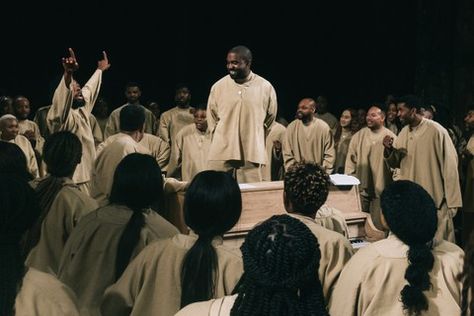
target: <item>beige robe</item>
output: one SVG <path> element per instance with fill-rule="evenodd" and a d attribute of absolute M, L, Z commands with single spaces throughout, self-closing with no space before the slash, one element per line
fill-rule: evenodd
<path fill-rule="evenodd" d="M 96 145 L 97 145 L 104 141 L 104 138 L 103 133 L 99 124 L 95 116 L 91 113 L 89 116 L 90 123 L 94 139 Z"/>
<path fill-rule="evenodd" d="M 34 121 L 37 125 L 39 129 L 41 136 L 45 139 L 49 138 L 50 133 L 47 122 L 47 115 L 51 105 L 47 105 L 49 106 L 45 106 L 38 109 L 37 110 L 35 114 Z"/>
<path fill-rule="evenodd" d="M 41 135 L 40 129 L 36 123 L 30 120 L 26 119 L 27 120 L 18 120 L 19 132 L 19 134 L 24 135 L 25 132 L 30 130 L 34 132 L 35 134 L 35 138 L 36 142 L 34 150 L 35 149 L 40 155 L 42 152 L 45 140 L 44 139 Z"/>
<path fill-rule="evenodd" d="M 207 157 L 211 140 L 211 136 L 209 131 L 203 132 L 199 131 L 194 124 L 190 124 L 182 129 L 176 136 L 175 140 L 172 145 L 172 150 L 169 167 L 167 174 L 168 177 L 174 177 L 183 181 L 191 181 L 196 174 L 207 169 Z"/>
<path fill-rule="evenodd" d="M 288 125 L 283 144 L 283 152 L 285 163 L 285 169 L 287 170 L 293 163 L 302 161 L 318 163 L 328 174 L 332 173 L 335 160 L 335 153 L 333 137 L 329 127 L 325 122 L 314 117 L 311 122 L 306 126 L 301 120 L 295 120 Z"/>
<path fill-rule="evenodd" d="M 231 296 L 226 296 L 216 299 L 205 301 L 193 303 L 188 305 L 179 311 L 175 316 L 229 316 L 232 308 L 238 295 L 236 294 Z"/>
<path fill-rule="evenodd" d="M 67 240 L 73 229 L 82 217 L 96 209 L 98 205 L 96 201 L 78 189 L 71 179 L 65 179 L 63 187 L 58 193 L 52 204 L 47 216 L 42 223 L 40 239 L 38 243 L 31 251 L 26 261 L 26 265 L 48 273 L 57 274 L 62 253 Z M 33 182 L 32 186 L 37 185 Z"/>
<path fill-rule="evenodd" d="M 400 300 L 400 292 L 407 283 L 404 276 L 408 263 L 407 256 L 408 246 L 404 244 L 394 235 L 390 234 L 388 238 L 374 243 L 359 250 L 347 264 L 340 276 L 329 305 L 331 316 L 349 316 L 353 315 L 376 316 L 403 316 L 403 306 Z M 434 258 L 434 266 L 430 274 L 431 290 L 423 291 L 428 300 L 429 310 L 420 315 L 448 315 L 452 316 L 460 315 L 461 291 L 462 285 L 458 279 L 458 275 L 462 272 L 464 252 L 457 245 L 444 241 L 435 241 L 434 247 L 432 251 Z"/>
<path fill-rule="evenodd" d="M 165 112 L 161 115 L 160 119 L 159 132 L 159 136 L 164 140 L 169 143 L 171 147 L 172 147 L 178 133 L 186 126 L 190 124 L 194 123 L 194 115 L 190 112 L 194 109 L 191 107 L 183 109 L 176 106 Z"/>
<path fill-rule="evenodd" d="M 192 236 L 179 234 L 170 239 L 155 242 L 143 250 L 128 267 L 120 279 L 106 291 L 102 305 L 103 316 L 136 315 L 145 315 L 166 316 L 173 315 L 180 309 L 181 293 L 180 279 L 182 263 L 187 252 L 197 240 L 197 236 Z M 211 242 L 217 253 L 217 278 L 215 282 L 215 297 L 221 297 L 231 293 L 243 273 L 243 263 L 239 252 L 223 246 L 221 238 L 216 238 Z"/>
<path fill-rule="evenodd" d="M 266 131 L 274 122 L 277 111 L 277 100 L 276 93 L 272 85 L 266 80 L 258 75 L 251 72 L 246 82 L 241 84 L 236 83 L 229 75 L 222 78 L 212 86 L 208 100 L 207 118 L 209 131 L 213 134 L 208 157 L 209 161 L 224 161 L 233 160 L 258 164 L 267 164 L 267 158 L 265 147 L 265 139 Z"/>
<path fill-rule="evenodd" d="M 28 172 L 35 178 L 39 177 L 39 170 L 34 150 L 31 145 L 31 144 L 27 138 L 22 135 L 17 135 L 15 138 L 9 141 L 8 142 L 16 144 L 22 150 L 25 155 L 26 159 Z M 0 141 L 5 141 L 3 140 L 0 139 Z"/>
<path fill-rule="evenodd" d="M 324 297 L 328 303 L 337 281 L 344 266 L 349 260 L 353 254 L 353 250 L 351 244 L 345 237 L 340 234 L 325 228 L 320 225 L 312 218 L 296 214 L 288 214 L 291 216 L 303 222 L 312 232 L 317 238 L 321 254 L 320 264 L 318 272 L 319 279 L 322 285 Z"/>
<path fill-rule="evenodd" d="M 268 160 L 266 165 L 263 165 L 262 175 L 264 181 L 274 181 L 283 180 L 284 169 L 283 164 L 283 153 L 281 152 L 279 156 L 276 155 L 273 144 L 274 141 L 279 141 L 282 145 L 286 130 L 286 127 L 279 123 L 275 121 L 271 126 L 269 130 L 265 141 L 266 145 L 265 146 Z M 278 166 L 273 165 L 280 163 L 281 161 L 281 168 L 280 172 L 274 172 L 272 177 L 272 170 L 279 170 Z"/>
<path fill-rule="evenodd" d="M 334 173 L 343 174 L 345 169 L 345 164 L 349 147 L 349 145 L 353 135 L 351 131 L 347 131 L 343 129 L 339 141 L 335 147 L 336 153 L 336 157 L 334 167 Z"/>
<path fill-rule="evenodd" d="M 463 210 L 466 212 L 474 212 L 474 158 L 472 158 L 468 163 L 466 175 L 466 179 L 464 192 L 463 199 Z M 469 154 L 474 155 L 474 133 L 470 138 L 467 144 L 466 149 L 471 153 Z"/>
<path fill-rule="evenodd" d="M 129 104 L 128 103 L 123 105 L 112 111 L 108 119 L 105 129 L 104 136 L 104 140 L 111 136 L 120 132 L 120 112 L 122 108 Z M 156 119 L 153 113 L 142 105 L 138 105 L 143 108 L 145 112 L 145 132 L 153 135 L 157 135 L 158 126 L 156 126 Z"/>
<path fill-rule="evenodd" d="M 325 228 L 332 231 L 342 234 L 344 237 L 349 238 L 348 226 L 342 212 L 337 209 L 324 204 L 320 208 L 316 213 L 315 222 Z"/>
<path fill-rule="evenodd" d="M 30 268 L 23 278 L 22 286 L 16 298 L 15 304 L 16 316 L 80 316 L 76 304 L 75 294 L 66 286 L 56 279 L 53 275 Z"/>
<path fill-rule="evenodd" d="M 100 149 L 92 171 L 91 190 L 90 192 L 92 197 L 96 199 L 100 206 L 103 206 L 108 203 L 108 199 L 110 195 L 113 183 L 114 174 L 116 168 L 123 158 L 129 154 L 134 153 L 151 154 L 149 150 L 135 141 L 129 134 L 120 133 L 115 136 L 114 134 L 112 141 L 107 140 L 105 145 Z"/>
<path fill-rule="evenodd" d="M 133 213 L 127 206 L 110 204 L 85 216 L 74 230 L 69 239 L 64 250 L 59 269 L 58 278 L 76 292 L 81 315 L 98 315 L 103 293 L 107 287 L 115 282 L 115 263 L 119 241 L 124 230 Z M 151 209 L 144 213 L 145 223 L 141 231 L 139 240 L 132 254 L 130 262 L 144 247 L 160 238 L 168 238 L 177 234 L 179 230 Z"/>
<path fill-rule="evenodd" d="M 430 194 L 439 210 L 438 215 L 438 228 L 437 237 L 442 238 L 449 238 L 450 241 L 454 241 L 453 223 L 452 219 L 454 216 L 457 208 L 462 206 L 462 202 L 458 170 L 458 159 L 456 150 L 446 129 L 436 122 L 429 120 L 423 118 L 420 124 L 411 130 L 409 126 L 405 126 L 401 131 L 393 144 L 394 150 L 386 160 L 392 168 L 400 168 L 399 180 L 410 180 L 419 184 Z"/>
<path fill-rule="evenodd" d="M 101 83 L 102 71 L 97 69 L 82 89 L 82 93 L 86 105 L 77 109 L 72 109 L 73 98 L 72 89 L 72 81 L 70 87 L 66 87 L 64 76 L 56 89 L 53 98 L 53 103 L 47 114 L 47 122 L 50 133 L 66 130 L 76 134 L 82 144 L 82 156 L 81 161 L 77 167 L 73 176 L 73 182 L 81 184 L 89 181 L 91 172 L 96 155 L 94 137 L 91 126 L 89 117 L 99 93 Z"/>

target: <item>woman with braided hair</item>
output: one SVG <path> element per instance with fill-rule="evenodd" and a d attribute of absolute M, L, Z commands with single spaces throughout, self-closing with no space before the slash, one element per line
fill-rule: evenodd
<path fill-rule="evenodd" d="M 393 183 L 385 188 L 381 196 L 382 222 L 390 232 L 387 239 L 381 240 L 359 250 L 346 265 L 339 279 L 330 302 L 330 312 L 332 316 L 369 315 L 461 315 L 461 283 L 458 279 L 461 272 L 464 252 L 455 244 L 434 238 L 437 228 L 437 211 L 433 199 L 420 185 L 405 179 Z"/>
<path fill-rule="evenodd" d="M 72 179 L 74 173 L 82 158 L 82 144 L 76 135 L 66 130 L 52 134 L 46 141 L 43 148 L 43 157 L 46 164 L 48 175 L 42 178 L 35 180 L 31 183 L 37 194 L 42 211 L 36 222 L 29 231 L 26 240 L 24 252 L 26 256 L 31 251 L 26 263 L 30 266 L 44 272 L 57 274 L 61 255 L 65 244 L 72 230 L 77 224 L 80 218 L 94 210 L 98 207 L 97 202 L 79 189 Z"/>
<path fill-rule="evenodd" d="M 58 274 L 59 279 L 74 290 L 77 296 L 81 315 L 100 315 L 99 308 L 104 291 L 120 277 L 129 263 L 147 245 L 161 238 L 168 238 L 178 233 L 178 229 L 152 210 L 150 206 L 160 201 L 163 195 L 163 186 L 161 170 L 157 162 L 152 156 L 133 152 L 122 159 L 115 170 L 111 192 L 108 204 L 83 217 L 70 236 L 64 248 L 60 263 Z"/>
<path fill-rule="evenodd" d="M 192 303 L 231 294 L 243 271 L 241 255 L 238 250 L 224 246 L 222 236 L 236 224 L 240 217 L 242 205 L 240 189 L 236 181 L 226 172 L 209 170 L 200 172 L 194 177 L 186 191 L 184 203 L 184 212 L 185 222 L 191 230 L 190 235 L 179 234 L 171 238 L 155 242 L 143 250 L 127 268 L 119 280 L 106 291 L 101 308 L 103 316 L 136 315 L 148 315 L 165 316 L 174 315 L 180 308 Z"/>
<path fill-rule="evenodd" d="M 245 316 L 314 315 L 328 315 L 320 281 L 316 273 L 321 255 L 317 239 L 307 227 L 300 221 L 287 215 L 275 215 L 250 231 L 241 248 L 244 265 L 244 273 L 235 291 L 235 295 L 189 305 L 180 311 L 176 316 L 208 316 L 226 315 Z"/>

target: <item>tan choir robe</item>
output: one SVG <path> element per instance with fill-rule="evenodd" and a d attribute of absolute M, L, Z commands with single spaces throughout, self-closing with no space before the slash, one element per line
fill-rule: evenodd
<path fill-rule="evenodd" d="M 346 158 L 347 158 L 347 154 L 349 149 L 349 145 L 353 135 L 351 131 L 349 131 L 342 129 L 341 135 L 339 141 L 335 147 L 336 153 L 336 157 L 334 167 L 334 173 L 343 174 L 344 174 Z"/>
<path fill-rule="evenodd" d="M 15 138 L 9 141 L 8 142 L 16 144 L 22 150 L 25 155 L 27 164 L 27 168 L 30 174 L 35 178 L 39 177 L 39 170 L 34 150 L 31 144 L 27 138 L 22 135 L 17 135 Z M 5 141 L 3 140 L 0 139 L 0 141 Z"/>
<path fill-rule="evenodd" d="M 62 253 L 67 240 L 73 229 L 78 223 L 83 216 L 97 209 L 98 205 L 96 201 L 78 189 L 71 179 L 66 178 L 63 187 L 58 193 L 52 204 L 48 213 L 42 224 L 40 238 L 38 243 L 31 251 L 26 261 L 26 265 L 48 273 L 57 274 Z M 36 185 L 33 181 L 32 186 Z"/>
<path fill-rule="evenodd" d="M 474 158 L 472 158 L 468 163 L 466 175 L 466 179 L 463 200 L 463 211 L 468 212 L 474 212 Z M 474 153 L 474 133 L 470 138 L 467 144 L 466 148 L 472 156 Z"/>
<path fill-rule="evenodd" d="M 266 80 L 258 75 L 251 72 L 246 82 L 241 84 L 236 83 L 229 75 L 222 78 L 212 86 L 208 100 L 207 118 L 209 131 L 213 134 L 208 157 L 209 161 L 227 161 L 232 160 L 257 164 L 267 164 L 265 145 L 265 137 L 266 131 L 274 122 L 277 111 L 277 100 L 276 93 L 272 85 Z"/>
<path fill-rule="evenodd" d="M 23 279 L 21 288 L 16 298 L 15 305 L 16 316 L 80 316 L 77 308 L 75 295 L 73 291 L 56 279 L 53 275 L 29 268 Z"/>
<path fill-rule="evenodd" d="M 122 108 L 129 104 L 128 103 L 123 105 L 112 111 L 108 119 L 105 129 L 104 136 L 104 140 L 111 136 L 120 132 L 120 112 Z M 153 113 L 148 109 L 142 105 L 138 105 L 143 108 L 145 112 L 145 132 L 153 135 L 157 135 L 158 126 L 156 126 L 156 119 Z"/>
<path fill-rule="evenodd" d="M 159 137 L 151 134 L 144 133 L 142 139 L 138 143 L 149 151 L 144 153 L 149 154 L 155 158 L 162 171 L 166 171 L 169 162 L 170 156 L 170 148 L 168 144 L 163 140 Z M 97 147 L 97 156 L 108 145 L 115 141 L 118 138 L 122 138 L 125 133 L 119 133 L 109 137 Z"/>
<path fill-rule="evenodd" d="M 135 141 L 129 134 L 120 133 L 114 137 L 113 141 L 104 146 L 98 155 L 93 167 L 91 185 L 91 196 L 96 199 L 100 206 L 103 206 L 108 203 L 108 198 L 111 192 L 115 170 L 116 168 L 123 158 L 129 154 L 137 152 L 144 154 L 151 154 L 149 150 Z"/>
<path fill-rule="evenodd" d="M 316 163 L 322 167 L 328 174 L 332 173 L 335 160 L 335 153 L 333 137 L 329 127 L 325 122 L 314 117 L 311 122 L 306 126 L 301 120 L 295 120 L 288 125 L 283 145 L 283 152 L 286 170 L 295 162 L 303 161 Z"/>
<path fill-rule="evenodd" d="M 123 205 L 109 204 L 85 216 L 74 230 L 65 246 L 59 269 L 58 278 L 72 289 L 77 295 L 79 309 L 82 315 L 100 315 L 99 310 L 103 294 L 106 288 L 115 282 L 115 263 L 119 241 L 125 228 L 133 213 L 131 209 Z M 141 231 L 139 240 L 132 254 L 130 261 L 145 247 L 158 239 L 172 237 L 178 233 L 178 229 L 152 210 L 144 211 L 145 223 Z"/>
<path fill-rule="evenodd" d="M 187 252 L 197 240 L 197 236 L 180 234 L 170 239 L 158 241 L 145 248 L 130 264 L 120 279 L 106 291 L 102 305 L 103 316 L 135 315 L 145 315 L 166 316 L 173 315 L 180 309 L 181 293 L 180 279 L 182 263 Z M 217 237 L 211 242 L 217 253 L 217 278 L 215 282 L 215 297 L 221 297 L 231 293 L 243 273 L 243 265 L 240 252 L 223 246 L 222 238 Z"/>
<path fill-rule="evenodd" d="M 182 129 L 176 136 L 175 140 L 172 145 L 172 150 L 169 167 L 167 174 L 168 177 L 174 177 L 183 181 L 191 181 L 196 174 L 207 169 L 207 157 L 211 140 L 211 136 L 209 131 L 203 132 L 199 131 L 194 124 L 190 124 Z"/>
<path fill-rule="evenodd" d="M 178 312 L 175 316 L 229 316 L 232 308 L 238 295 L 237 294 L 230 296 L 226 296 L 219 298 L 206 301 L 198 302 L 191 304 L 186 306 Z"/>
<path fill-rule="evenodd" d="M 72 91 L 72 81 L 70 88 L 65 85 L 64 76 L 56 89 L 53 98 L 53 103 L 47 114 L 47 122 L 50 133 L 66 130 L 76 134 L 82 144 L 82 156 L 80 164 L 77 167 L 73 176 L 73 181 L 78 184 L 82 184 L 90 181 L 90 176 L 94 161 L 96 157 L 95 143 L 90 122 L 90 114 L 92 110 L 99 93 L 101 83 L 102 71 L 97 69 L 82 89 L 82 94 L 85 101 L 85 105 L 77 109 L 72 109 L 73 98 Z"/>
<path fill-rule="evenodd" d="M 438 210 L 438 229 L 436 237 L 454 241 L 453 217 L 456 213 L 456 209 L 462 206 L 462 202 L 458 171 L 458 160 L 456 150 L 448 133 L 439 123 L 429 120 L 423 118 L 420 124 L 411 130 L 409 126 L 405 126 L 400 132 L 397 139 L 393 143 L 394 150 L 386 160 L 392 168 L 400 168 L 399 180 L 410 180 L 419 184 L 431 195 Z"/>
<path fill-rule="evenodd" d="M 263 165 L 263 181 L 274 181 L 283 180 L 284 171 L 283 160 L 283 154 L 281 151 L 279 155 L 276 154 L 273 144 L 274 141 L 279 141 L 282 145 L 286 129 L 286 127 L 279 123 L 275 121 L 271 126 L 269 130 L 265 141 L 266 147 L 267 158 L 268 158 L 267 164 Z"/>
<path fill-rule="evenodd" d="M 360 180 L 359 190 L 360 190 L 362 206 L 363 211 L 370 213 L 373 223 L 378 230 L 384 230 L 381 221 L 380 196 L 386 186 L 393 182 L 393 173 L 387 162 L 384 159 L 384 152 L 383 139 L 387 134 L 395 139 L 398 137 L 387 128 L 383 127 L 376 131 L 372 131 L 369 127 L 364 127 L 352 136 L 349 147 L 345 164 L 345 174 L 354 176 Z"/>
<path fill-rule="evenodd" d="M 324 204 L 320 208 L 317 212 L 315 218 L 315 222 L 325 228 L 332 231 L 342 234 L 344 237 L 349 238 L 348 226 L 344 217 L 341 211 L 337 209 Z"/>
<path fill-rule="evenodd" d="M 40 155 L 42 152 L 45 140 L 44 139 L 41 135 L 41 133 L 37 124 L 33 121 L 26 119 L 24 120 L 18 120 L 19 132 L 20 135 L 22 135 L 27 131 L 32 130 L 35 134 L 35 138 L 36 142 L 34 150 L 35 149 Z"/>
<path fill-rule="evenodd" d="M 97 145 L 104 141 L 104 138 L 103 133 L 99 124 L 95 116 L 91 113 L 89 116 L 90 123 L 92 131 L 94 138 L 95 144 Z"/>
<path fill-rule="evenodd" d="M 288 214 L 291 216 L 303 222 L 312 232 L 318 240 L 321 255 L 320 264 L 318 272 L 319 279 L 321 282 L 325 299 L 328 302 L 331 296 L 337 281 L 344 266 L 353 254 L 353 250 L 351 244 L 345 237 L 340 234 L 325 228 L 320 225 L 313 219 L 309 217 L 296 214 Z"/>
<path fill-rule="evenodd" d="M 159 132 L 159 136 L 164 140 L 169 143 L 171 147 L 172 147 L 178 133 L 186 126 L 190 124 L 194 123 L 194 117 L 192 111 L 195 110 L 191 107 L 187 108 L 181 108 L 176 106 L 165 112 L 161 115 L 160 119 Z"/>
<path fill-rule="evenodd" d="M 40 131 L 41 136 L 45 139 L 49 138 L 50 133 L 47 122 L 47 115 L 51 105 L 47 105 L 49 106 L 45 106 L 38 109 L 37 110 L 35 114 L 34 121 L 37 125 Z"/>
<path fill-rule="evenodd" d="M 391 233 L 388 238 L 371 244 L 359 250 L 346 265 L 340 276 L 329 305 L 330 305 L 330 316 L 349 316 L 353 315 L 376 316 L 397 316 L 404 315 L 403 306 L 400 300 L 400 292 L 407 283 L 404 276 L 408 265 L 407 255 L 408 247 Z M 429 309 L 420 315 L 460 315 L 460 308 L 462 284 L 458 279 L 463 267 L 463 250 L 448 241 L 435 241 L 432 251 L 434 258 L 434 266 L 429 275 L 432 288 L 423 292 L 428 299 Z"/>

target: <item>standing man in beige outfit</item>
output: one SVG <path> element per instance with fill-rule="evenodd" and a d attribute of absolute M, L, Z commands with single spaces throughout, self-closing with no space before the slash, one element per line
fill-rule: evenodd
<path fill-rule="evenodd" d="M 232 172 L 238 182 L 262 182 L 262 165 L 267 164 L 267 156 L 265 146 L 265 134 L 274 121 L 277 113 L 277 100 L 276 93 L 272 85 L 265 79 L 251 71 L 252 55 L 251 51 L 245 46 L 236 46 L 228 52 L 226 60 L 227 69 L 229 74 L 218 81 L 212 86 L 208 100 L 207 118 L 208 122 L 208 127 L 212 134 L 212 138 L 208 158 L 208 165 L 209 169 Z"/>
<path fill-rule="evenodd" d="M 73 79 L 73 74 L 79 67 L 74 51 L 69 47 L 69 52 L 70 56 L 62 59 L 62 63 L 64 70 L 64 74 L 62 79 L 54 93 L 52 105 L 47 114 L 47 123 L 50 133 L 61 131 L 69 131 L 76 135 L 82 143 L 83 151 L 81 161 L 75 171 L 72 179 L 82 192 L 89 194 L 89 187 L 90 175 L 93 164 L 96 157 L 95 143 L 90 121 L 89 117 L 99 93 L 103 71 L 108 70 L 110 66 L 105 50 L 103 53 L 103 59 L 98 62 L 97 69 L 83 88 Z"/>

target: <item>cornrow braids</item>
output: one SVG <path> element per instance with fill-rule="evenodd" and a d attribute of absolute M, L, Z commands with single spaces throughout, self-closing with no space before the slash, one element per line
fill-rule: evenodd
<path fill-rule="evenodd" d="M 474 308 L 474 300 L 469 300 L 469 292 L 473 293 L 474 287 L 474 234 L 471 232 L 469 240 L 465 247 L 465 252 L 463 273 L 461 274 L 460 278 L 463 284 L 462 288 L 461 303 L 462 316 L 472 315 Z"/>
<path fill-rule="evenodd" d="M 295 211 L 307 215 L 314 214 L 326 201 L 329 190 L 329 177 L 325 171 L 320 166 L 315 163 L 301 161 L 293 164 L 285 174 L 284 181 L 284 189 L 287 197 L 291 202 Z"/>
<path fill-rule="evenodd" d="M 231 316 L 242 315 L 248 316 L 253 315 L 328 315 L 326 308 L 321 285 L 317 273 L 321 256 L 317 239 L 306 226 L 298 220 L 287 215 L 275 215 L 252 230 L 247 236 L 241 248 L 243 256 L 244 268 L 244 273 L 237 288 L 238 296 L 231 311 Z"/>
<path fill-rule="evenodd" d="M 408 282 L 401 291 L 401 299 L 404 309 L 410 315 L 418 315 L 423 311 L 429 310 L 429 303 L 427 297 L 423 292 L 431 289 L 430 277 L 428 273 L 432 270 L 434 263 L 434 257 L 431 251 L 433 242 L 433 238 L 437 229 L 437 210 L 433 200 L 429 194 L 419 185 L 413 182 L 406 180 L 401 180 L 393 183 L 386 188 L 381 196 L 381 206 L 383 214 L 391 231 L 404 243 L 409 246 L 408 255 L 408 266 L 405 273 L 405 278 Z"/>

